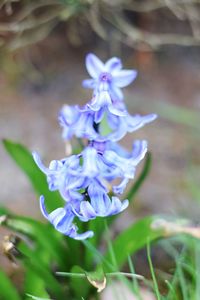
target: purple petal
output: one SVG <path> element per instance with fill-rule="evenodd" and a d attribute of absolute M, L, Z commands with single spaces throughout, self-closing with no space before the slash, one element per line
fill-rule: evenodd
<path fill-rule="evenodd" d="M 60 207 L 60 208 L 55 209 L 55 210 L 50 213 L 48 218 L 50 223 L 52 223 L 57 230 L 57 228 L 59 223 L 63 221 L 64 217 L 66 216 L 66 212 L 65 209 Z"/>
<path fill-rule="evenodd" d="M 124 200 L 122 203 L 117 197 L 112 197 L 112 200 L 110 210 L 110 215 L 114 215 L 119 213 L 126 209 L 128 207 L 129 203 L 129 201 L 128 200 Z"/>
<path fill-rule="evenodd" d="M 99 110 L 95 112 L 95 116 L 94 119 L 95 123 L 97 123 L 101 122 L 104 116 L 105 108 L 100 108 Z"/>
<path fill-rule="evenodd" d="M 74 218 L 74 214 L 69 206 L 65 208 L 58 208 L 49 214 L 47 213 L 44 202 L 44 196 L 40 196 L 40 206 L 43 216 L 50 221 L 55 228 L 57 230 L 60 232 L 77 240 L 83 240 L 91 237 L 95 234 L 91 231 L 88 231 L 84 233 L 80 234 L 77 233 L 77 227 L 72 223 Z"/>
<path fill-rule="evenodd" d="M 82 85 L 84 88 L 94 89 L 96 85 L 95 80 L 93 79 L 85 79 L 87 80 L 83 80 Z"/>
<path fill-rule="evenodd" d="M 107 72 L 112 73 L 113 71 L 117 71 L 121 69 L 122 68 L 122 64 L 120 59 L 116 57 L 114 57 L 110 59 L 105 63 L 105 68 Z"/>
<path fill-rule="evenodd" d="M 130 158 L 130 153 L 123 147 L 119 144 L 114 142 L 112 142 L 108 144 L 110 146 L 106 149 L 111 150 L 115 152 L 120 156 L 126 158 Z"/>
<path fill-rule="evenodd" d="M 147 151 L 147 141 L 143 140 L 136 140 L 133 144 L 132 156 L 132 160 L 133 160 L 135 165 L 137 165 L 144 157 Z"/>
<path fill-rule="evenodd" d="M 74 106 L 64 105 L 60 111 L 59 114 L 58 119 L 61 126 L 64 126 L 73 124 L 79 117 L 80 113 L 77 108 L 77 106 Z"/>
<path fill-rule="evenodd" d="M 85 180 L 84 176 L 80 176 L 80 174 L 77 174 L 79 173 L 77 169 L 77 172 L 76 176 L 74 176 L 70 175 L 66 177 L 65 182 L 64 191 L 60 190 L 61 194 L 65 194 L 65 190 L 67 187 L 67 190 L 74 189 L 81 189 L 83 187 Z"/>
<path fill-rule="evenodd" d="M 104 205 L 103 196 L 105 192 L 104 192 L 101 190 L 96 186 L 91 184 L 88 188 L 88 193 L 91 201 L 91 205 L 98 216 L 104 214 L 105 210 Z"/>
<path fill-rule="evenodd" d="M 114 84 L 111 84 L 110 87 L 110 92 L 112 96 L 112 99 L 115 100 L 121 100 L 119 101 L 123 100 L 124 96 L 123 98 L 123 94 L 120 88 Z"/>
<path fill-rule="evenodd" d="M 127 123 L 127 130 L 128 132 L 132 132 L 144 126 L 144 125 L 149 123 L 153 121 L 157 118 L 157 115 L 155 114 L 144 115 L 146 116 L 137 115 L 133 116 L 129 115 L 126 119 L 127 120 L 122 120 Z"/>
<path fill-rule="evenodd" d="M 93 177 L 99 173 L 98 162 L 98 155 L 96 150 L 92 147 L 86 147 L 82 153 L 83 157 L 83 164 L 82 171 L 84 175 L 89 177 Z"/>
<path fill-rule="evenodd" d="M 74 234 L 70 236 L 76 240 L 84 240 L 88 238 L 92 238 L 94 236 L 94 232 L 92 231 L 87 231 L 87 232 L 79 234 L 77 232 Z"/>
<path fill-rule="evenodd" d="M 120 71 L 113 73 L 113 82 L 116 86 L 120 87 L 124 87 L 128 85 L 135 79 L 137 75 L 137 71 L 135 70 L 120 70 Z"/>
<path fill-rule="evenodd" d="M 100 74 L 100 73 L 104 71 L 104 65 L 99 58 L 95 55 L 91 53 L 86 56 L 86 67 L 89 74 L 92 78 L 97 78 Z"/>
<path fill-rule="evenodd" d="M 32 155 L 35 162 L 41 171 L 47 175 L 49 173 L 49 169 L 45 167 L 41 160 L 41 159 L 38 153 L 36 152 L 32 152 Z"/>
<path fill-rule="evenodd" d="M 49 170 L 54 171 L 58 171 L 63 167 L 63 163 L 61 161 L 57 160 L 54 160 L 50 162 L 49 166 Z"/>
<path fill-rule="evenodd" d="M 113 151 L 106 150 L 104 153 L 104 158 L 108 167 L 109 166 L 115 171 L 113 171 L 116 177 L 120 177 L 124 176 L 128 178 L 133 178 L 134 176 L 135 171 L 135 167 L 132 162 L 131 159 L 127 159 L 119 156 L 118 154 Z"/>
<path fill-rule="evenodd" d="M 123 117 L 127 115 L 127 111 L 125 110 L 118 109 L 114 104 L 112 104 L 108 106 L 108 110 L 113 114 L 119 116 L 123 116 Z"/>
<path fill-rule="evenodd" d="M 117 194 L 121 194 L 123 193 L 125 188 L 126 188 L 128 181 L 129 183 L 129 178 L 124 178 L 119 185 L 115 186 L 113 186 L 113 192 Z"/>
<path fill-rule="evenodd" d="M 120 202 L 119 198 L 115 197 L 112 197 L 111 206 L 110 205 L 109 215 L 113 215 L 119 213 L 121 209 L 121 200 Z"/>
<path fill-rule="evenodd" d="M 80 205 L 80 210 L 83 216 L 86 220 L 87 221 L 91 219 L 92 219 L 96 218 L 96 214 L 93 207 L 91 205 L 88 201 L 82 201 Z"/>
<path fill-rule="evenodd" d="M 41 195 L 40 198 L 40 209 L 44 217 L 47 219 L 49 218 L 49 215 L 46 210 L 45 203 L 44 204 L 45 199 L 43 195 Z"/>

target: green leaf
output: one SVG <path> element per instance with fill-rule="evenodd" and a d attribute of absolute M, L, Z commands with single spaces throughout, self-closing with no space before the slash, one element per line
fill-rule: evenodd
<path fill-rule="evenodd" d="M 148 175 L 150 171 L 152 163 L 152 157 L 150 152 L 147 152 L 145 159 L 144 165 L 141 173 L 138 178 L 130 189 L 127 194 L 124 198 L 129 200 L 129 202 L 131 202 L 138 191 L 141 187 Z"/>
<path fill-rule="evenodd" d="M 133 254 L 140 249 L 146 246 L 147 240 L 150 242 L 163 237 L 165 233 L 164 229 L 160 229 L 156 230 L 152 227 L 153 222 L 159 218 L 154 216 L 149 216 L 151 217 L 146 217 L 138 221 L 132 225 L 127 229 L 120 234 L 112 243 L 112 250 L 115 256 L 115 260 L 117 265 L 119 269 L 127 260 L 128 256 Z M 111 261 L 110 251 L 108 250 L 104 256 L 106 260 Z M 110 271 L 110 269 L 107 264 L 104 264 L 104 268 L 105 272 Z"/>
<path fill-rule="evenodd" d="M 53 192 L 49 191 L 47 183 L 46 177 L 40 170 L 35 163 L 31 154 L 28 150 L 27 148 L 20 144 L 7 140 L 3 140 L 3 143 L 5 148 L 12 158 L 21 169 L 28 177 L 34 189 L 38 195 L 45 195 L 47 209 L 51 211 L 60 206 L 62 206 L 63 202 L 62 198 L 61 197 L 58 192 Z"/>
<path fill-rule="evenodd" d="M 10 299 L 15 300 L 21 300 L 21 298 L 18 293 L 16 289 L 13 285 L 12 283 L 5 273 L 1 270 L 0 271 L 0 296 L 2 300 L 6 300 Z"/>
<path fill-rule="evenodd" d="M 49 300 L 49 296 L 46 290 L 46 286 L 45 279 L 43 278 L 41 279 L 31 268 L 25 270 L 25 278 L 24 280 L 25 294 L 33 299 L 41 299 L 48 298 Z M 30 293 L 32 294 L 32 293 L 36 295 L 41 295 L 39 296 L 44 298 L 39 298 L 35 296 L 31 296 Z"/>
<path fill-rule="evenodd" d="M 49 225 L 44 224 L 40 222 L 30 218 L 22 216 L 6 215 L 0 224 L 17 232 L 22 233 L 30 237 L 44 249 L 47 253 L 51 255 L 62 268 L 67 264 L 67 250 L 62 244 L 63 236 L 56 231 Z"/>

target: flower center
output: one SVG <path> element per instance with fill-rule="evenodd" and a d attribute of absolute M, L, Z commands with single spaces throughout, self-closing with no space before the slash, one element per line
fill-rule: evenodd
<path fill-rule="evenodd" d="M 99 79 L 101 82 L 111 82 L 112 80 L 112 75 L 110 73 L 104 72 L 100 74 Z"/>

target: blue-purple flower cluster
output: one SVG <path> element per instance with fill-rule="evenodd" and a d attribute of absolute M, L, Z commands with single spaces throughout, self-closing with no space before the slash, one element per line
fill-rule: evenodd
<path fill-rule="evenodd" d="M 65 206 L 58 208 L 49 214 L 46 210 L 44 196 L 40 196 L 40 204 L 41 210 L 45 218 L 47 218 L 58 231 L 74 239 L 85 239 L 93 236 L 94 232 L 90 231 L 82 233 L 78 233 L 78 229 L 74 222 L 75 217 L 84 222 L 100 217 L 104 217 L 117 214 L 124 210 L 128 205 L 128 199 L 122 201 L 116 196 L 109 196 L 109 194 L 118 195 L 123 193 L 129 180 L 134 178 L 136 167 L 144 157 L 147 150 L 147 142 L 144 140 L 136 140 L 133 144 L 132 151 L 128 152 L 116 142 L 123 138 L 127 132 L 133 132 L 156 118 L 156 114 L 144 115 L 146 116 L 137 115 L 131 116 L 127 111 L 123 99 L 122 88 L 128 85 L 136 78 L 137 74 L 136 70 L 122 70 L 122 64 L 120 59 L 115 57 L 111 58 L 104 64 L 93 54 L 88 54 L 86 58 L 86 67 L 89 74 L 92 78 L 83 81 L 83 87 L 93 89 L 93 95 L 91 101 L 83 107 L 65 105 L 61 110 L 59 116 L 59 122 L 63 130 L 63 138 L 68 141 L 74 137 L 86 140 L 87 144 L 81 153 L 69 156 L 59 160 L 52 160 L 48 168 L 44 166 L 38 154 L 34 152 L 33 155 L 35 161 L 38 166 L 46 175 L 49 188 L 52 191 L 58 190 L 65 201 Z M 107 127 L 107 133 L 105 133 L 105 123 Z"/>

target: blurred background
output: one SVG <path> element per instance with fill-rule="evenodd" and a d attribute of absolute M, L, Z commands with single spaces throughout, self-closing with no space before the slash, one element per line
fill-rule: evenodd
<path fill-rule="evenodd" d="M 153 156 L 153 163 L 150 175 L 131 206 L 119 219 L 116 228 L 120 230 L 141 216 L 157 213 L 186 217 L 199 223 L 200 203 L 200 124 L 199 120 L 200 98 L 200 1 L 195 0 L 55 0 L 32 1 L 2 0 L 0 4 L 0 137 L 21 142 L 30 149 L 40 152 L 46 163 L 53 159 L 64 157 L 64 144 L 61 137 L 61 129 L 57 121 L 57 115 L 63 104 L 85 104 L 91 97 L 91 92 L 83 89 L 81 85 L 82 80 L 88 77 L 84 63 L 86 54 L 91 51 L 105 61 L 113 55 L 121 58 L 125 68 L 138 69 L 138 77 L 132 85 L 125 89 L 125 101 L 131 114 L 142 113 L 140 114 L 156 113 L 160 116 L 156 121 L 135 133 L 124 138 L 123 143 L 130 149 L 134 138 L 146 138 L 149 142 L 149 148 Z M 1 163 L 0 182 L 0 201 L 16 213 L 41 218 L 38 203 L 26 178 L 10 159 L 1 145 L 0 150 Z M 1 263 L 6 264 L 2 258 Z"/>

